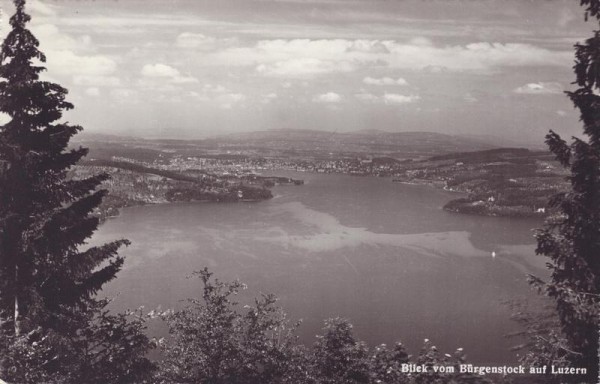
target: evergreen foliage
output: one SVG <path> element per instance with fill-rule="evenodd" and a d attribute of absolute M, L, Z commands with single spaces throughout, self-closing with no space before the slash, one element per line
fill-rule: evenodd
<path fill-rule="evenodd" d="M 560 163 L 570 171 L 569 181 L 571 185 L 570 192 L 555 196 L 550 203 L 560 212 L 548 220 L 544 228 L 537 233 L 537 253 L 550 258 L 551 280 L 547 283 L 536 277 L 531 277 L 531 282 L 542 290 L 555 301 L 562 331 L 566 339 L 554 356 L 548 356 L 553 360 L 567 359 L 572 366 L 588 368 L 588 381 L 594 381 L 598 376 L 598 336 L 599 330 L 598 305 L 600 301 L 600 98 L 599 94 L 600 80 L 600 31 L 595 31 L 594 36 L 575 46 L 575 72 L 578 89 L 567 93 L 580 113 L 585 139 L 576 138 L 569 144 L 552 130 L 546 137 L 546 142 Z M 600 0 L 581 0 L 581 4 L 585 9 L 586 18 L 600 19 Z"/>
<path fill-rule="evenodd" d="M 531 309 L 528 301 L 518 300 L 513 300 L 507 303 L 513 311 L 512 319 L 520 325 L 520 330 L 508 335 L 510 337 L 515 337 L 523 342 L 513 347 L 513 351 L 519 351 L 519 360 L 524 366 L 535 367 L 543 367 L 568 368 L 573 366 L 565 349 L 567 342 L 560 329 L 560 322 L 555 307 L 555 303 L 545 296 L 541 306 L 537 305 L 535 309 Z M 558 383 L 562 382 L 561 376 L 548 374 L 544 378 L 544 383 Z"/>
<path fill-rule="evenodd" d="M 133 383 L 133 376 L 142 375 L 135 367 L 150 371 L 151 365 L 143 356 L 150 345 L 143 333 L 143 321 L 129 321 L 126 315 L 109 315 L 104 308 L 108 301 L 95 299 L 95 295 L 105 283 L 113 279 L 123 264 L 123 258 L 116 253 L 127 241 L 123 240 L 85 249 L 86 241 L 98 227 L 98 219 L 91 214 L 107 191 L 97 189 L 108 175 L 100 175 L 81 180 L 67 179 L 67 171 L 88 152 L 86 148 L 68 149 L 69 141 L 82 127 L 61 122 L 63 112 L 74 108 L 66 99 L 67 90 L 59 85 L 40 79 L 46 57 L 38 48 L 39 42 L 27 28 L 30 17 L 25 11 L 25 0 L 15 0 L 16 12 L 10 19 L 11 28 L 0 49 L 0 112 L 8 116 L 9 122 L 0 128 L 0 257 L 0 376 L 15 383 Z"/>

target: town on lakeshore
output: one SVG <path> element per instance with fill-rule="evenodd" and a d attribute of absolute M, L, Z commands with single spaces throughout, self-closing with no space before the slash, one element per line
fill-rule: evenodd
<path fill-rule="evenodd" d="M 459 192 L 462 196 L 447 202 L 444 209 L 454 212 L 494 216 L 529 217 L 545 217 L 551 213 L 548 202 L 549 197 L 567 188 L 565 171 L 548 151 L 519 148 L 493 148 L 492 144 L 484 141 L 474 143 L 456 136 L 428 133 L 393 134 L 377 132 L 344 135 L 340 138 L 329 136 L 329 142 L 312 143 L 315 132 L 307 131 L 259 132 L 263 142 L 240 142 L 227 136 L 204 141 L 150 140 L 123 137 L 90 135 L 81 142 L 92 149 L 86 160 L 74 167 L 72 177 L 81 178 L 96 172 L 108 172 L 112 178 L 103 185 L 111 192 L 98 212 L 102 217 L 115 216 L 119 208 L 127 206 L 182 201 L 213 201 L 217 202 L 254 201 L 272 198 L 269 188 L 275 185 L 301 185 L 303 181 L 284 177 L 262 175 L 262 173 L 289 170 L 301 172 L 336 173 L 358 176 L 387 177 L 392 182 L 429 185 L 451 191 Z M 378 142 L 388 140 L 402 140 L 404 146 L 392 145 L 384 146 Z M 469 146 L 480 150 L 456 152 Z"/>

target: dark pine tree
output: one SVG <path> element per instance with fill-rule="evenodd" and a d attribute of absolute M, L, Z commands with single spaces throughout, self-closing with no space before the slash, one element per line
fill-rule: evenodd
<path fill-rule="evenodd" d="M 68 149 L 69 141 L 82 127 L 61 122 L 63 112 L 74 107 L 64 99 L 68 91 L 59 85 L 39 79 L 46 58 L 38 48 L 38 41 L 26 27 L 31 18 L 25 11 L 25 0 L 14 0 L 16 12 L 10 19 L 11 29 L 0 49 L 0 111 L 9 117 L 9 122 L 0 127 L 0 335 L 0 378 L 4 369 L 17 378 L 19 369 L 28 370 L 25 351 L 40 351 L 38 368 L 68 377 L 65 382 L 94 382 L 91 378 L 81 381 L 83 376 L 76 370 L 91 369 L 100 362 L 108 362 L 106 354 L 120 342 L 127 344 L 129 352 L 134 344 L 140 351 L 148 347 L 147 339 L 141 334 L 141 323 L 127 323 L 122 317 L 109 315 L 104 309 L 106 301 L 96 299 L 95 295 L 105 283 L 113 279 L 123 264 L 123 259 L 116 251 L 128 241 L 122 240 L 86 249 L 85 244 L 99 225 L 99 220 L 91 214 L 99 205 L 106 191 L 98 188 L 107 177 L 103 174 L 81 180 L 69 179 L 67 173 L 87 152 L 86 148 Z M 19 380 L 40 381 L 40 377 Z M 113 367 L 112 375 L 119 371 Z"/>
<path fill-rule="evenodd" d="M 557 360 L 566 359 L 574 366 L 588 368 L 588 380 L 578 376 L 576 381 L 595 382 L 598 376 L 598 351 L 600 288 L 600 95 L 600 31 L 595 31 L 593 36 L 582 43 L 575 45 L 575 72 L 578 89 L 567 94 L 580 112 L 585 139 L 575 138 L 569 144 L 552 130 L 546 137 L 546 142 L 560 163 L 569 170 L 570 191 L 553 197 L 551 203 L 559 213 L 548 219 L 544 228 L 537 233 L 537 253 L 550 258 L 551 280 L 547 283 L 533 276 L 530 281 L 555 301 L 563 334 L 567 343 L 557 348 L 561 356 L 551 357 Z M 581 0 L 581 4 L 585 9 L 586 18 L 600 19 L 600 0 Z"/>

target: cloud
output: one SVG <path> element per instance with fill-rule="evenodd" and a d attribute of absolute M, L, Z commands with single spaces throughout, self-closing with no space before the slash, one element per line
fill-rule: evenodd
<path fill-rule="evenodd" d="M 100 95 L 100 90 L 96 87 L 90 87 L 85 90 L 85 94 L 89 96 L 96 97 Z"/>
<path fill-rule="evenodd" d="M 33 32 L 40 42 L 40 49 L 46 54 L 47 60 L 46 66 L 51 74 L 56 74 L 66 76 L 105 76 L 114 73 L 117 69 L 117 61 L 109 56 L 98 53 L 90 35 L 80 35 L 76 38 L 61 31 L 56 25 L 49 23 L 43 24 L 33 24 L 31 28 Z M 39 6 L 43 8 L 42 3 L 38 3 Z"/>
<path fill-rule="evenodd" d="M 363 101 L 364 102 L 376 102 L 380 100 L 381 99 L 377 96 L 369 93 L 358 93 L 360 94 L 355 94 L 355 97 L 359 100 Z"/>
<path fill-rule="evenodd" d="M 217 97 L 217 101 L 224 102 L 233 103 L 242 101 L 246 99 L 245 95 L 244 95 L 240 93 L 229 93 Z"/>
<path fill-rule="evenodd" d="M 440 47 L 431 45 L 402 44 L 394 42 L 390 44 L 391 57 L 387 60 L 391 67 L 411 69 L 440 68 L 447 71 L 490 71 L 500 68 L 526 66 L 566 66 L 571 61 L 572 53 L 567 51 L 555 51 L 527 44 L 515 43 L 504 44 L 500 43 L 480 42 L 463 45 L 447 46 Z"/>
<path fill-rule="evenodd" d="M 38 0 L 30 0 L 27 4 L 27 11 L 31 11 L 32 14 L 34 14 L 46 16 L 56 16 L 56 12 L 53 7 L 53 6 L 43 3 Z"/>
<path fill-rule="evenodd" d="M 278 94 L 273 92 L 262 96 L 262 103 L 267 104 L 278 98 Z"/>
<path fill-rule="evenodd" d="M 229 38 L 219 39 L 198 33 L 182 32 L 176 39 L 176 46 L 180 48 L 189 49 L 195 49 L 205 51 L 209 51 L 235 45 L 239 42 L 237 38 Z"/>
<path fill-rule="evenodd" d="M 430 39 L 426 37 L 418 36 L 419 37 L 415 37 L 410 40 L 410 44 L 420 46 L 431 46 L 434 44 L 433 43 Z"/>
<path fill-rule="evenodd" d="M 196 77 L 188 76 L 177 76 L 171 79 L 175 83 L 179 84 L 194 83 L 198 83 L 198 79 L 194 78 Z"/>
<path fill-rule="evenodd" d="M 529 83 L 523 86 L 517 88 L 512 91 L 519 94 L 543 95 L 558 94 L 563 94 L 563 89 L 560 83 L 554 82 L 540 82 L 538 83 Z"/>
<path fill-rule="evenodd" d="M 304 77 L 341 72 L 351 72 L 363 65 L 363 60 L 369 60 L 370 55 L 386 54 L 382 50 L 375 47 L 382 44 L 378 41 L 371 41 L 332 39 L 313 40 L 309 39 L 276 39 L 272 40 L 260 40 L 254 46 L 246 47 L 235 47 L 222 50 L 206 57 L 206 62 L 212 65 L 239 66 L 254 66 L 259 75 L 268 76 L 295 77 Z"/>
<path fill-rule="evenodd" d="M 121 103 L 137 103 L 139 100 L 139 92 L 135 90 L 126 88 L 119 88 L 111 90 L 110 95 L 116 102 Z"/>
<path fill-rule="evenodd" d="M 173 77 L 181 75 L 178 70 L 174 68 L 167 65 L 162 64 L 148 64 L 143 67 L 141 73 L 143 76 L 150 77 L 168 77 L 166 78 Z"/>
<path fill-rule="evenodd" d="M 90 75 L 77 75 L 73 77 L 73 82 L 75 85 L 86 86 L 93 86 L 116 87 L 121 86 L 121 82 L 119 78 L 115 76 Z"/>
<path fill-rule="evenodd" d="M 256 71 L 260 74 L 266 76 L 297 77 L 304 77 L 308 76 L 339 72 L 352 72 L 355 68 L 350 62 L 340 62 L 328 61 L 312 58 L 299 58 L 276 62 L 272 64 L 261 64 L 256 67 Z"/>
<path fill-rule="evenodd" d="M 476 42 L 462 45 L 446 45 L 434 44 L 428 40 L 414 39 L 404 42 L 395 40 L 335 39 L 274 39 L 258 41 L 255 45 L 246 47 L 231 47 L 219 50 L 203 57 L 203 61 L 206 65 L 219 66 L 254 66 L 259 74 L 267 76 L 311 76 L 339 72 L 350 72 L 364 68 L 382 68 L 410 70 L 475 71 L 482 73 L 488 73 L 511 67 L 568 66 L 572 59 L 572 52 L 549 49 L 529 44 L 515 43 Z M 370 79 L 375 82 L 382 79 Z"/>
<path fill-rule="evenodd" d="M 420 100 L 420 97 L 417 95 L 409 95 L 409 96 L 392 93 L 386 93 L 381 96 L 379 96 L 369 93 L 364 92 L 362 93 L 355 94 L 355 97 L 359 100 L 363 102 L 372 103 L 376 103 L 381 102 L 387 105 L 397 105 L 411 103 Z"/>
<path fill-rule="evenodd" d="M 480 101 L 470 93 L 466 93 L 463 97 L 463 100 L 469 103 L 474 103 Z"/>
<path fill-rule="evenodd" d="M 559 20 L 558 18 L 557 24 L 559 27 L 564 28 L 573 21 L 578 19 L 578 15 L 575 14 L 572 9 L 566 7 L 561 9 L 559 13 Z"/>
<path fill-rule="evenodd" d="M 406 85 L 408 84 L 406 80 L 402 78 L 395 79 L 388 77 L 378 78 L 366 77 L 363 79 L 363 83 L 370 85 L 384 86 L 385 85 Z"/>
<path fill-rule="evenodd" d="M 215 99 L 221 108 L 226 109 L 231 109 L 234 105 L 242 102 L 246 100 L 246 96 L 240 93 L 226 93 L 216 97 Z"/>
<path fill-rule="evenodd" d="M 69 50 L 59 50 L 47 55 L 47 64 L 50 72 L 65 75 L 71 75 L 75 76 L 79 75 L 90 76 L 103 76 L 113 74 L 117 68 L 117 64 L 115 60 L 106 56 L 100 55 L 88 55 L 80 56 Z"/>
<path fill-rule="evenodd" d="M 198 81 L 196 78 L 183 76 L 181 74 L 177 69 L 165 64 L 158 63 L 156 64 L 145 64 L 141 71 L 141 75 L 148 78 L 161 79 L 166 79 L 174 83 L 182 84 L 185 83 L 197 83 Z"/>
<path fill-rule="evenodd" d="M 227 88 L 222 85 L 218 84 L 215 85 L 211 84 L 206 84 L 202 87 L 202 91 L 205 93 L 223 93 L 230 92 Z"/>
<path fill-rule="evenodd" d="M 215 45 L 216 39 L 212 37 L 208 37 L 202 34 L 198 34 L 186 32 L 179 34 L 176 40 L 176 46 L 180 48 L 203 48 L 212 49 Z"/>
<path fill-rule="evenodd" d="M 387 105 L 394 105 L 410 103 L 420 100 L 420 97 L 416 95 L 412 95 L 408 96 L 397 94 L 389 93 L 385 93 L 383 97 L 383 102 Z"/>
<path fill-rule="evenodd" d="M 230 109 L 232 108 L 234 104 L 244 102 L 247 98 L 247 96 L 239 92 L 235 92 L 220 84 L 205 84 L 200 88 L 188 93 L 197 100 L 204 102 L 213 102 L 220 104 L 221 108 Z"/>
<path fill-rule="evenodd" d="M 338 94 L 334 92 L 327 92 L 329 93 L 319 94 L 321 95 L 316 95 L 313 99 L 314 102 L 327 103 L 339 103 L 342 99 L 342 97 Z"/>
<path fill-rule="evenodd" d="M 44 51 L 66 50 L 81 51 L 93 51 L 92 41 L 90 35 L 83 35 L 77 38 L 71 37 L 71 36 L 60 31 L 56 25 L 48 23 L 42 24 L 35 24 L 31 26 L 31 29 L 40 42 L 41 48 Z"/>

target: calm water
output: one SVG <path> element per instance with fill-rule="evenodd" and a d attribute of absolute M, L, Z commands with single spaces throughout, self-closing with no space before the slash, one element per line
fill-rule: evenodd
<path fill-rule="evenodd" d="M 535 255 L 531 228 L 541 225 L 539 221 L 457 215 L 440 209 L 454 194 L 424 186 L 404 185 L 380 178 L 277 172 L 306 180 L 304 186 L 283 186 L 274 188 L 275 198 L 267 202 L 222 204 L 192 203 L 138 207 L 123 210 L 122 215 L 105 223 L 94 237 L 94 243 L 125 237 L 133 244 L 121 253 L 127 257 L 125 268 L 104 292 L 110 296 L 118 295 L 114 303 L 116 309 L 135 308 L 143 304 L 147 309 L 179 307 L 181 299 L 199 295 L 199 281 L 185 277 L 207 265 L 221 280 L 239 279 L 250 286 L 242 301 L 263 292 L 275 293 L 291 319 L 303 319 L 300 334 L 303 342 L 310 344 L 323 325 L 323 318 L 345 316 L 354 324 L 357 336 L 371 345 L 401 341 L 416 355 L 424 338 L 429 338 L 444 352 L 452 353 L 458 347 L 464 347 L 471 361 L 497 363 L 515 360 L 508 348 L 516 342 L 503 336 L 516 328 L 509 319 L 510 309 L 500 303 L 504 299 L 536 295 L 527 286 L 525 273 L 543 274 L 543 259 Z M 159 333 L 164 330 L 154 327 L 150 331 Z"/>

